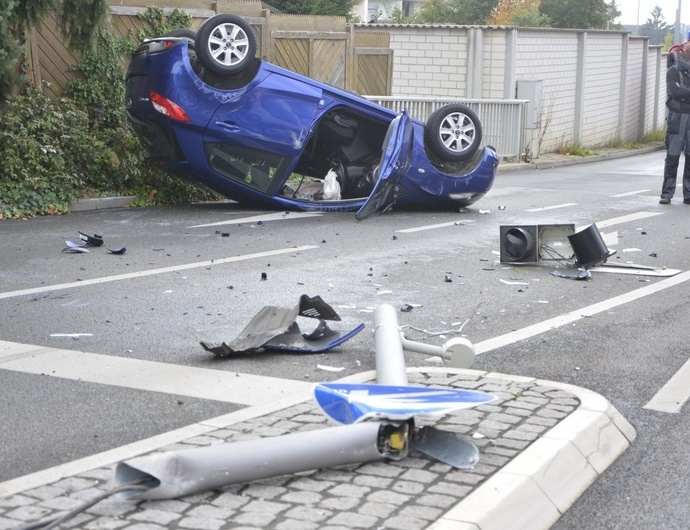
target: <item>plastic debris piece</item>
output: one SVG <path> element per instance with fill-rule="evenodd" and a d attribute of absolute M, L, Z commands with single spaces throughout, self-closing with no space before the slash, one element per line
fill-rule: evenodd
<path fill-rule="evenodd" d="M 67 247 L 62 250 L 63 253 L 87 253 L 90 251 L 84 247 L 86 245 L 79 245 L 79 244 L 69 240 L 66 241 Z"/>
<path fill-rule="evenodd" d="M 79 232 L 80 239 L 85 242 L 86 246 L 93 246 L 98 247 L 103 245 L 104 241 L 101 235 L 95 234 L 92 236 L 86 234 L 82 232 Z"/>
<path fill-rule="evenodd" d="M 507 285 L 529 285 L 529 283 L 528 282 L 514 281 L 510 281 L 502 279 L 501 279 L 498 281 Z"/>
<path fill-rule="evenodd" d="M 317 364 L 317 368 L 321 370 L 332 372 L 339 372 L 343 371 L 346 367 L 338 367 L 326 365 Z"/>
<path fill-rule="evenodd" d="M 591 280 L 592 276 L 590 271 L 587 269 L 581 269 L 575 274 L 570 274 L 557 270 L 551 271 L 551 275 L 568 279 L 579 280 Z"/>
<path fill-rule="evenodd" d="M 312 297 L 303 294 L 294 308 L 282 308 L 274 306 L 265 306 L 254 317 L 235 340 L 217 345 L 210 345 L 204 341 L 200 343 L 203 348 L 217 356 L 222 357 L 265 349 L 289 351 L 316 352 L 326 351 L 344 342 L 364 329 L 364 323 L 344 334 L 329 328 L 325 320 L 338 321 L 342 320 L 332 307 L 323 301 L 320 296 Z M 319 319 L 317 327 L 310 334 L 303 334 L 296 321 L 298 316 Z"/>
<path fill-rule="evenodd" d="M 125 253 L 126 252 L 126 248 L 124 247 L 120 247 L 122 248 L 114 249 L 107 248 L 108 253 L 113 254 L 120 255 Z"/>

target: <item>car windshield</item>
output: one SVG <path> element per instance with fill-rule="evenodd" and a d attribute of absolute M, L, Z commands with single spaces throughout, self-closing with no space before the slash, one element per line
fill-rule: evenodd
<path fill-rule="evenodd" d="M 231 144 L 217 144 L 207 144 L 207 155 L 210 165 L 218 172 L 237 181 L 271 195 L 280 182 L 280 178 L 289 159 L 273 153 Z"/>

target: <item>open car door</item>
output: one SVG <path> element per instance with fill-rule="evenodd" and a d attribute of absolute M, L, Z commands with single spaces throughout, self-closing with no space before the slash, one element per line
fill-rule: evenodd
<path fill-rule="evenodd" d="M 363 220 L 375 213 L 383 213 L 393 205 L 396 197 L 398 183 L 409 167 L 412 155 L 413 128 L 407 112 L 403 111 L 401 115 L 395 118 L 390 124 L 383 143 L 383 150 L 377 173 L 377 181 L 369 197 L 355 215 L 357 220 Z"/>

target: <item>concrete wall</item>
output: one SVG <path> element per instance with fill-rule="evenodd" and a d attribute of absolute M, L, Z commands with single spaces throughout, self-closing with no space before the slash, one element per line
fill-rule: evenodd
<path fill-rule="evenodd" d="M 517 80 L 541 80 L 542 96 L 538 128 L 533 139 L 540 147 L 533 151 L 549 152 L 563 145 L 601 146 L 620 141 L 640 141 L 646 134 L 664 127 L 665 75 L 665 58 L 659 47 L 650 47 L 647 38 L 632 36 L 626 31 L 574 30 L 477 26 L 429 25 L 356 25 L 355 32 L 388 31 L 394 56 L 392 96 L 419 97 L 424 96 L 481 99 L 515 99 Z"/>

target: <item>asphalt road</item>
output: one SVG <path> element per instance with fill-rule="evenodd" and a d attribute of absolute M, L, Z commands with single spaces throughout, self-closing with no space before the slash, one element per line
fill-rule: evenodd
<path fill-rule="evenodd" d="M 474 368 L 565 382 L 588 388 L 605 396 L 638 430 L 638 439 L 557 523 L 556 528 L 686 528 L 690 513 L 687 503 L 690 462 L 686 457 L 689 423 L 684 391 L 690 384 L 682 370 L 688 359 L 686 321 L 689 315 L 688 254 L 690 247 L 690 208 L 677 198 L 671 206 L 658 205 L 663 152 L 547 170 L 500 173 L 492 191 L 478 204 L 463 212 L 394 212 L 359 223 L 352 214 L 307 215 L 253 210 L 230 202 L 170 208 L 81 212 L 62 217 L 0 222 L 0 340 L 52 348 L 30 362 L 22 356 L 0 358 L 0 482 L 278 397 L 309 384 L 374 369 L 373 308 L 383 303 L 411 310 L 398 313 L 408 338 L 437 345 L 454 336 L 467 336 L 479 349 Z M 592 271 L 591 281 L 577 281 L 552 275 L 552 271 L 574 272 L 554 261 L 527 266 L 507 266 L 499 261 L 499 229 L 501 225 L 568 224 L 583 227 L 595 222 L 614 254 L 609 263 L 676 269 L 682 272 L 666 277 Z M 265 353 L 218 359 L 198 345 L 233 340 L 264 305 L 295 306 L 301 294 L 319 295 L 341 315 L 330 327 L 347 332 L 363 322 L 367 329 L 327 354 Z M 82 254 L 62 253 L 66 240 L 78 241 L 79 232 L 102 235 L 108 248 L 127 247 L 124 255 L 109 255 L 103 246 Z M 653 398 L 675 375 L 679 382 L 671 399 L 677 405 L 675 413 L 655 409 Z M 405 353 L 409 366 L 437 364 L 425 354 Z"/>

